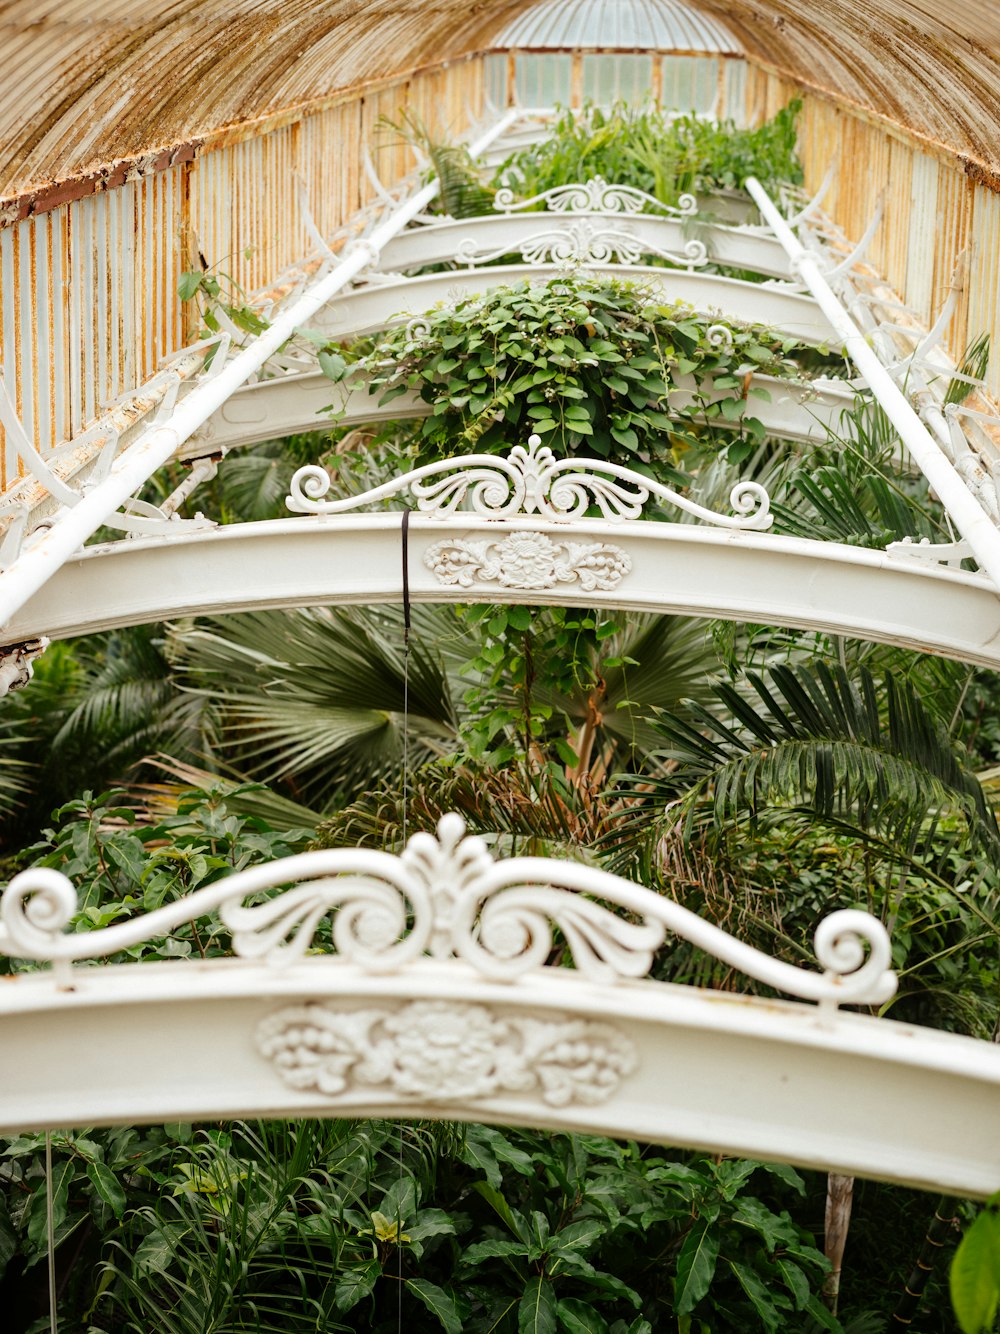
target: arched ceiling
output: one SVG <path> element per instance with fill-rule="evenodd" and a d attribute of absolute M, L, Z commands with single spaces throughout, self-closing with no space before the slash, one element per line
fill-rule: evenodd
<path fill-rule="evenodd" d="M 104 168 L 112 162 L 167 150 L 218 131 L 334 96 L 354 86 L 487 47 L 507 22 L 531 6 L 526 0 L 288 0 L 105 0 L 96 18 L 93 0 L 8 0 L 0 5 L 0 40 L 7 77 L 0 95 L 0 200 Z M 1000 0 L 758 0 L 693 0 L 694 7 L 724 20 L 751 55 L 773 69 L 893 121 L 967 159 L 971 173 L 1000 183 Z"/>

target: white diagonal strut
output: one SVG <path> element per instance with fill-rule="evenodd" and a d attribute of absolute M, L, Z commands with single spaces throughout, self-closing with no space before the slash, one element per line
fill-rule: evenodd
<path fill-rule="evenodd" d="M 826 279 L 821 258 L 803 247 L 759 181 L 749 176 L 743 184 L 790 257 L 792 269 L 808 288 L 897 431 L 904 445 L 939 498 L 945 510 L 971 548 L 975 558 L 1000 592 L 1000 532 L 876 355 Z"/>

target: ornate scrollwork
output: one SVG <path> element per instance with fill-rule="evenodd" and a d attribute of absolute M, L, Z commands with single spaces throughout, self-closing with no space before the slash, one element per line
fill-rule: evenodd
<path fill-rule="evenodd" d="M 676 207 L 664 204 L 649 194 L 629 186 L 610 184 L 599 175 L 583 183 L 576 183 L 555 187 L 519 202 L 510 188 L 498 189 L 494 199 L 494 209 L 505 214 L 530 210 L 543 203 L 548 211 L 579 213 L 610 212 L 636 215 L 643 212 L 667 214 L 684 218 L 690 217 L 697 212 L 698 205 L 696 197 L 690 194 L 681 194 Z"/>
<path fill-rule="evenodd" d="M 332 1096 L 369 1089 L 409 1100 L 431 1099 L 436 1102 L 472 1101 L 508 1092 L 539 1094 L 551 1107 L 604 1102 L 638 1063 L 635 1045 L 612 1026 L 559 1015 L 540 1017 L 506 1016 L 485 1005 L 419 1001 L 400 1006 L 357 1009 L 315 1002 L 285 1007 L 259 1024 L 256 1037 L 258 1049 L 290 1087 Z"/>
<path fill-rule="evenodd" d="M 680 267 L 694 268 L 702 266 L 708 262 L 708 249 L 702 241 L 693 239 L 686 241 L 681 252 L 668 250 L 627 230 L 627 224 L 620 226 L 594 226 L 588 219 L 573 219 L 564 226 L 547 228 L 524 238 L 518 245 L 524 263 L 537 266 L 552 264 L 578 265 L 618 263 L 625 265 L 636 265 L 644 255 L 654 255 Z M 457 246 L 455 259 L 460 263 L 470 266 L 487 263 L 509 253 L 510 247 L 501 247 L 489 253 L 483 253 L 474 237 L 467 237 Z"/>
<path fill-rule="evenodd" d="M 335 501 L 325 500 L 332 480 L 323 468 L 309 464 L 295 472 L 286 504 L 291 511 L 303 513 L 336 513 L 352 510 L 409 489 L 421 511 L 439 518 L 453 515 L 463 506 L 481 516 L 500 519 L 533 514 L 555 521 L 583 518 L 591 507 L 597 507 L 607 521 L 637 520 L 651 495 L 715 526 L 760 531 L 773 523 L 767 491 L 757 482 L 739 482 L 730 493 L 733 514 L 720 514 L 681 496 L 678 492 L 631 469 L 596 458 L 556 459 L 551 449 L 532 434 L 527 447 L 516 445 L 507 456 L 468 455 L 429 464 L 361 495 Z"/>
<path fill-rule="evenodd" d="M 631 558 L 618 546 L 602 543 L 554 542 L 542 533 L 518 532 L 501 539 L 486 541 L 454 539 L 436 543 L 425 553 L 424 562 L 441 583 L 469 588 L 474 584 L 495 582 L 504 587 L 527 589 L 543 589 L 577 581 L 588 591 L 614 589 L 631 569 Z"/>
<path fill-rule="evenodd" d="M 781 991 L 835 1007 L 843 1003 L 881 1003 L 895 993 L 888 934 L 878 920 L 855 910 L 836 913 L 821 923 L 816 936 L 817 957 L 824 971 L 820 974 L 767 957 L 660 894 L 583 864 L 533 857 L 494 861 L 481 837 L 466 837 L 464 821 L 454 812 L 441 818 L 436 834 L 414 834 L 401 856 L 358 848 L 317 851 L 250 868 L 137 919 L 91 932 L 67 932 L 77 904 L 69 879 L 51 868 L 34 868 L 15 877 L 0 900 L 0 947 L 13 956 L 56 962 L 112 955 L 216 911 L 232 932 L 236 955 L 278 966 L 299 959 L 314 946 L 319 923 L 332 916 L 332 952 L 346 963 L 370 972 L 401 971 L 426 954 L 438 960 L 460 959 L 488 980 L 510 982 L 547 966 L 556 946 L 592 982 L 645 977 L 668 930 L 745 973 Z M 246 900 L 277 888 L 275 896 L 247 906 Z"/>

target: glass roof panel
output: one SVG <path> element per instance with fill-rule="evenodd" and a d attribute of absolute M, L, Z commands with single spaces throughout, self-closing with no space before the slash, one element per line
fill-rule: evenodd
<path fill-rule="evenodd" d="M 648 49 L 738 53 L 741 49 L 731 34 L 717 21 L 676 0 L 545 0 L 522 14 L 498 35 L 495 45 L 504 48 L 552 48 Z"/>

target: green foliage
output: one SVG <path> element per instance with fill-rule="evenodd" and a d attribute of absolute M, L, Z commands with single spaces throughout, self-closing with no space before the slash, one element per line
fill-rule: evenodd
<path fill-rule="evenodd" d="M 991 340 L 989 332 L 984 331 L 970 342 L 963 356 L 958 375 L 949 383 L 944 400 L 946 404 L 960 404 L 968 398 L 975 388 L 974 381 L 983 381 L 986 375 L 991 351 Z"/>
<path fill-rule="evenodd" d="M 829 442 L 785 466 L 773 491 L 779 498 L 773 505 L 776 532 L 830 540 L 863 547 L 883 548 L 890 542 L 911 538 L 938 542 L 951 540 L 942 522 L 930 505 L 926 480 L 909 466 L 897 433 L 881 407 L 870 398 L 859 397 L 851 409 L 843 413 L 837 430 L 831 432 Z"/>
<path fill-rule="evenodd" d="M 22 855 L 30 864 L 52 867 L 69 876 L 77 887 L 79 910 L 71 929 L 79 931 L 97 929 L 152 910 L 248 866 L 291 854 L 303 847 L 314 832 L 309 828 L 276 832 L 259 819 L 234 814 L 217 793 L 192 789 L 178 800 L 176 813 L 155 824 L 139 824 L 134 809 L 123 802 L 124 793 L 112 791 L 96 796 L 88 792 L 54 812 L 55 827 L 44 831 L 42 839 Z M 228 935 L 215 920 L 182 925 L 163 940 L 130 947 L 124 952 L 126 958 L 213 956 L 228 953 Z"/>
<path fill-rule="evenodd" d="M 108 1219 L 103 1280 L 92 1318 L 103 1334 L 157 1328 L 173 1334 L 251 1330 L 379 1330 L 440 1327 L 450 1334 L 539 1334 L 543 1331 L 650 1334 L 665 1321 L 680 1318 L 686 1328 L 776 1329 L 778 1320 L 802 1320 L 816 1311 L 825 1265 L 809 1234 L 793 1221 L 785 1205 L 797 1202 L 804 1184 L 793 1170 L 743 1161 L 673 1160 L 595 1137 L 546 1136 L 479 1126 L 401 1129 L 371 1121 L 363 1125 L 296 1123 L 192 1133 L 160 1164 L 161 1202 L 139 1207 L 118 1223 Z"/>
<path fill-rule="evenodd" d="M 955 1254 L 950 1271 L 950 1291 L 955 1314 L 963 1334 L 989 1334 L 994 1330 L 1000 1298 L 1000 1192 L 989 1199 L 964 1236 Z"/>
<path fill-rule="evenodd" d="M 494 183 L 511 188 L 522 198 L 529 198 L 548 189 L 601 176 L 607 181 L 638 188 L 669 205 L 675 205 L 681 194 L 741 187 L 747 176 L 754 175 L 772 192 L 782 183 L 799 183 L 803 173 L 796 154 L 796 120 L 802 103 L 794 101 L 757 129 L 740 129 L 731 120 L 718 123 L 691 115 L 675 117 L 653 108 L 636 108 L 622 102 L 606 110 L 590 105 L 579 111 L 565 110 L 553 126 L 551 138 L 516 153 L 499 167 Z"/>
<path fill-rule="evenodd" d="M 404 111 L 396 123 L 386 118 L 380 122 L 380 127 L 393 132 L 425 155 L 429 160 L 431 169 L 439 184 L 439 192 L 431 206 L 435 211 L 457 219 L 479 216 L 491 212 L 495 190 L 484 184 L 481 175 L 466 146 L 453 144 L 435 136 L 417 114 L 411 111 Z"/>
<path fill-rule="evenodd" d="M 231 275 L 221 273 L 216 276 L 209 269 L 197 269 L 183 272 L 178 283 L 178 296 L 182 302 L 197 301 L 205 326 L 211 333 L 216 334 L 231 326 L 244 333 L 252 335 L 260 334 L 269 327 L 269 322 L 254 308 L 245 292 Z M 210 352 L 205 365 L 210 365 L 215 352 Z"/>
<path fill-rule="evenodd" d="M 423 463 L 475 449 L 488 452 L 510 447 L 534 431 L 561 456 L 586 453 L 641 470 L 670 483 L 684 483 L 684 452 L 705 440 L 705 429 L 693 423 L 703 416 L 730 441 L 734 437 L 761 440 L 764 428 L 752 412 L 755 373 L 792 377 L 801 373 L 789 356 L 798 344 L 762 326 L 732 326 L 732 343 L 713 332 L 719 321 L 680 305 L 667 305 L 640 286 L 579 274 L 543 284 L 521 283 L 464 300 L 429 314 L 424 332 L 398 327 L 369 344 L 354 345 L 353 356 L 361 354 L 384 403 L 411 389 L 433 406 L 413 444 L 414 462 Z M 671 401 L 679 381 L 686 390 L 695 385 L 695 402 L 684 407 Z"/>
<path fill-rule="evenodd" d="M 768 808 L 803 804 L 823 818 L 851 816 L 861 828 L 878 830 L 901 847 L 914 849 L 933 836 L 938 821 L 947 812 L 963 821 L 971 844 L 995 856 L 1000 844 L 995 818 L 976 777 L 963 767 L 952 744 L 928 714 L 913 690 L 888 676 L 880 689 L 867 669 L 859 667 L 852 678 L 844 669 L 819 662 L 813 668 L 775 665 L 765 677 L 748 673 L 742 690 L 723 682 L 714 687 L 718 700 L 735 721 L 730 725 L 695 705 L 696 726 L 664 713 L 653 724 L 670 743 L 665 755 L 677 764 L 676 779 L 688 788 L 690 799 L 710 790 L 716 820 L 753 816 Z"/>

